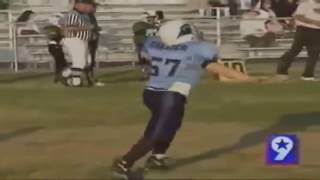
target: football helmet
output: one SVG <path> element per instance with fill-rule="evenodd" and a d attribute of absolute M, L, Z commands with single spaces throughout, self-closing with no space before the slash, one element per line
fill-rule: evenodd
<path fill-rule="evenodd" d="M 169 21 L 163 24 L 160 28 L 159 32 L 159 36 L 162 42 L 168 46 L 178 45 L 179 44 L 191 41 L 194 41 L 202 39 L 201 36 L 201 32 L 199 32 L 197 28 L 193 25 L 192 24 L 182 20 L 177 20 L 173 21 Z"/>

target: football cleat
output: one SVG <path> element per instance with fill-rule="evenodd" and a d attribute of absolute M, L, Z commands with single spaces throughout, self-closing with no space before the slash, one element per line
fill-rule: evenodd
<path fill-rule="evenodd" d="M 319 82 L 319 79 L 318 79 L 314 77 L 301 77 L 302 82 L 303 81 L 314 82 Z"/>
<path fill-rule="evenodd" d="M 145 164 L 145 168 L 149 170 L 167 170 L 169 168 L 168 161 L 169 158 L 166 156 L 164 156 L 160 158 L 155 155 L 151 155 L 153 156 L 150 156 L 147 160 Z"/>
<path fill-rule="evenodd" d="M 96 81 L 94 85 L 97 87 L 104 87 L 105 85 L 106 84 L 100 81 L 97 81 L 97 83 Z"/>
<path fill-rule="evenodd" d="M 126 168 L 126 162 L 121 159 L 116 159 L 113 164 L 111 169 L 111 173 L 112 179 L 117 180 L 129 180 L 130 170 L 131 169 Z"/>

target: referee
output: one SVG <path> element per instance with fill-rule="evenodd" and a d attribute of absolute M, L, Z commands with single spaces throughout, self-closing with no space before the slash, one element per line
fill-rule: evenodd
<path fill-rule="evenodd" d="M 61 81 L 62 79 L 61 75 L 62 75 L 63 70 L 67 67 L 67 61 L 66 61 L 62 46 L 61 47 L 60 43 L 63 37 L 61 33 L 60 32 L 60 28 L 57 26 L 52 25 L 45 28 L 46 32 L 47 30 L 47 35 L 49 39 L 48 46 L 48 50 L 53 57 L 55 62 L 55 77 L 54 82 L 57 83 Z"/>
<path fill-rule="evenodd" d="M 98 3 L 94 3 L 91 5 L 91 9 L 89 14 L 88 15 L 90 19 L 91 23 L 93 29 L 92 30 L 91 37 L 89 41 L 89 50 L 91 58 L 91 63 L 88 68 L 88 71 L 90 79 L 93 81 L 94 85 L 100 87 L 105 86 L 105 84 L 97 79 L 96 78 L 94 74 L 94 72 L 96 65 L 96 57 L 97 51 L 99 46 L 100 32 L 102 29 L 99 25 L 95 14 L 97 10 Z"/>
<path fill-rule="evenodd" d="M 67 68 L 68 65 L 64 54 L 63 49 L 60 43 L 63 38 L 63 34 L 61 33 L 61 29 L 58 23 L 59 19 L 63 17 L 63 14 L 59 13 L 54 15 L 49 18 L 49 25 L 43 28 L 49 40 L 48 45 L 48 50 L 53 57 L 55 62 L 55 76 L 54 83 L 63 82 L 62 73 L 65 68 Z"/>
<path fill-rule="evenodd" d="M 90 80 L 85 72 L 85 69 L 88 68 L 91 62 L 91 59 L 88 46 L 88 43 L 91 37 L 92 28 L 90 19 L 88 15 L 91 10 L 91 6 L 95 2 L 92 0 L 76 0 L 73 10 L 68 13 L 60 20 L 60 24 L 64 33 L 64 38 L 62 41 L 63 48 L 66 54 L 69 58 L 71 62 L 71 68 L 63 73 L 63 77 L 67 78 L 67 84 L 72 87 L 79 87 L 84 85 L 84 78 L 86 81 L 87 85 L 91 85 Z"/>
<path fill-rule="evenodd" d="M 308 55 L 308 59 L 304 74 L 302 75 L 301 79 L 307 81 L 315 81 L 317 80 L 314 75 L 316 64 L 319 57 L 320 51 L 320 0 L 305 0 L 299 5 L 297 10 L 295 13 L 294 18 L 296 21 L 297 26 L 297 30 L 295 35 L 293 44 L 290 50 L 283 55 L 277 69 L 278 77 L 282 80 L 288 79 L 288 70 L 293 62 L 295 57 L 302 51 L 303 47 L 307 48 Z"/>

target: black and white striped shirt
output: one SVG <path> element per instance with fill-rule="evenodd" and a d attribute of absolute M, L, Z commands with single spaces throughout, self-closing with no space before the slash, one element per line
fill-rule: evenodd
<path fill-rule="evenodd" d="M 78 38 L 82 40 L 88 41 L 90 39 L 91 35 L 91 22 L 89 16 L 86 14 L 81 13 L 75 10 L 73 10 L 65 15 L 62 19 L 60 19 L 59 23 L 61 26 L 64 32 L 64 37 L 67 38 Z"/>

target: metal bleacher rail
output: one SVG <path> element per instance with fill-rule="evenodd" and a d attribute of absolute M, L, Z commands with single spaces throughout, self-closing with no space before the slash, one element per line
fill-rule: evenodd
<path fill-rule="evenodd" d="M 292 40 L 289 38 L 281 38 L 276 41 L 279 44 L 275 47 L 261 48 L 250 48 L 241 36 L 240 29 L 240 20 L 236 17 L 230 17 L 228 8 L 208 8 L 204 17 L 199 15 L 198 10 L 187 9 L 182 5 L 175 5 L 171 8 L 169 8 L 165 11 L 167 19 L 185 19 L 195 24 L 204 34 L 204 38 L 208 41 L 213 42 L 222 47 L 228 44 L 237 45 L 236 50 L 242 53 L 241 58 L 236 54 L 236 58 L 245 60 L 248 59 L 254 59 L 271 58 L 271 53 L 275 57 L 274 52 L 283 53 L 289 46 L 282 46 L 290 44 Z M 103 29 L 97 58 L 98 62 L 98 68 L 103 66 L 106 63 L 130 63 L 135 64 L 137 58 L 133 41 L 133 34 L 131 28 L 133 23 L 140 20 L 140 14 L 144 11 L 143 7 L 116 5 L 98 9 L 97 16 L 100 25 Z M 4 18 L 0 27 L 0 45 L 2 50 L 2 44 L 9 42 L 5 48 L 14 55 L 12 59 L 2 62 L 3 52 L 0 56 L 0 63 L 9 63 L 11 70 L 18 72 L 23 67 L 35 69 L 40 67 L 53 68 L 53 60 L 47 50 L 47 39 L 44 34 L 24 35 L 17 35 L 16 26 L 14 20 L 18 12 L 10 11 L 0 11 L 0 14 L 7 14 L 6 19 Z M 57 13 L 57 11 L 46 11 L 36 13 L 46 15 Z M 147 9 L 150 9 L 149 4 Z M 158 6 L 153 8 L 159 8 Z"/>

